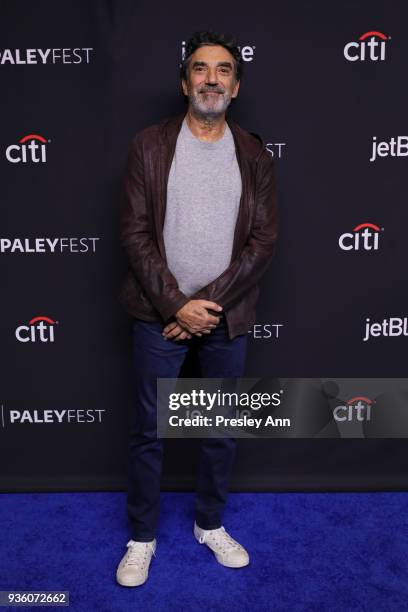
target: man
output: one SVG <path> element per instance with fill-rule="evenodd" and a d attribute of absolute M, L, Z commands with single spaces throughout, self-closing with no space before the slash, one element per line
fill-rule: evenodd
<path fill-rule="evenodd" d="M 177 378 L 187 352 L 193 347 L 197 350 L 202 376 L 208 378 L 234 378 L 243 376 L 248 331 L 255 321 L 255 307 L 259 291 L 258 282 L 267 268 L 274 252 L 277 233 L 276 191 L 273 161 L 260 137 L 246 131 L 226 116 L 227 107 L 238 94 L 242 69 L 242 58 L 234 40 L 226 35 L 212 32 L 196 32 L 188 42 L 184 60 L 180 66 L 182 91 L 188 100 L 187 112 L 144 129 L 132 141 L 124 186 L 121 219 L 121 241 L 129 261 L 129 270 L 121 292 L 121 302 L 134 318 L 133 329 L 136 402 L 130 436 L 127 510 L 132 527 L 132 538 L 127 544 L 128 549 L 117 569 L 117 581 L 124 586 L 138 586 L 147 580 L 150 561 L 156 550 L 156 533 L 159 509 L 162 456 L 162 440 L 157 438 L 156 397 L 156 378 Z M 242 567 L 250 563 L 247 551 L 226 532 L 221 520 L 236 448 L 236 439 L 206 438 L 201 441 L 193 533 L 199 543 L 204 543 L 213 551 L 218 562 L 228 567 Z"/>

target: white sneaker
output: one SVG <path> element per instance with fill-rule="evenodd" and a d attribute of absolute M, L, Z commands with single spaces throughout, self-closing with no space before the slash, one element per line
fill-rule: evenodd
<path fill-rule="evenodd" d="M 235 540 L 228 534 L 223 526 L 219 528 L 211 530 L 205 530 L 199 527 L 195 521 L 194 526 L 194 534 L 197 540 L 200 544 L 204 543 L 213 551 L 218 562 L 226 567 L 237 568 L 245 566 L 249 564 L 249 556 L 246 550 Z"/>
<path fill-rule="evenodd" d="M 144 583 L 148 577 L 149 566 L 151 561 L 152 555 L 155 555 L 156 547 L 157 543 L 155 539 L 150 542 L 138 542 L 131 539 L 127 544 L 128 549 L 118 566 L 116 574 L 116 578 L 118 583 L 123 586 L 138 586 Z"/>

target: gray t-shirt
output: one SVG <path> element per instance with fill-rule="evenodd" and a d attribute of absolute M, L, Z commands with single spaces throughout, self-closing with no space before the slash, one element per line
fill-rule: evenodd
<path fill-rule="evenodd" d="M 167 201 L 164 228 L 164 240 L 168 267 L 178 282 L 179 287 L 188 297 L 218 277 L 230 265 L 234 233 L 242 189 L 241 176 L 236 157 L 234 138 L 227 123 L 222 139 L 214 142 L 202 141 L 194 136 L 184 118 L 178 137 L 170 171 L 167 189 Z"/>

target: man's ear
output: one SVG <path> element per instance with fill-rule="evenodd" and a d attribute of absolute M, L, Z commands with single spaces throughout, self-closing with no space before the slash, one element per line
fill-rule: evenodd
<path fill-rule="evenodd" d="M 185 80 L 183 79 L 181 79 L 181 85 L 183 93 L 186 97 L 188 95 L 187 88 L 187 84 Z"/>
<path fill-rule="evenodd" d="M 237 97 L 240 85 L 240 80 L 238 80 L 235 85 L 232 94 L 232 98 L 236 98 Z"/>

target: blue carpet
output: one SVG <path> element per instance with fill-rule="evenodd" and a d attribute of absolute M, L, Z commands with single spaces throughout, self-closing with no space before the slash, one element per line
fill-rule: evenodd
<path fill-rule="evenodd" d="M 124 493 L 0 494 L 1 555 L 0 560 L 0 590 L 69 590 L 72 611 L 126 612 L 136 610 L 176 612 L 183 611 L 325 611 L 408 611 L 408 495 L 402 493 L 230 493 L 223 523 L 232 536 L 246 547 L 250 555 L 250 565 L 240 569 L 229 569 L 219 565 L 208 548 L 197 543 L 192 534 L 194 496 L 190 493 L 162 493 L 161 513 L 157 555 L 152 561 L 149 578 L 143 586 L 135 588 L 120 587 L 115 581 L 116 566 L 126 550 L 125 545 L 129 538 Z"/>

